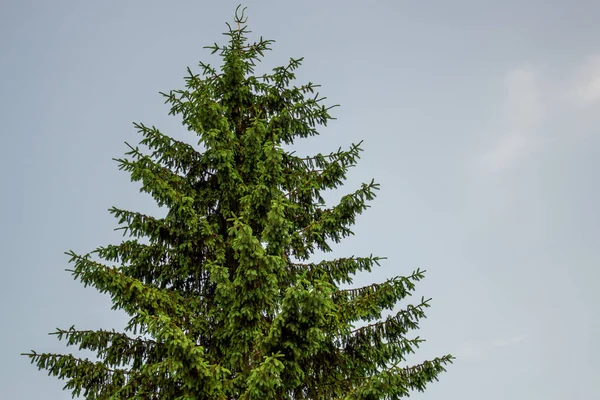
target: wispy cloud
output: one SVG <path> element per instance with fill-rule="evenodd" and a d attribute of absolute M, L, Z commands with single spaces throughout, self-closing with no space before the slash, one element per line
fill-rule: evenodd
<path fill-rule="evenodd" d="M 595 55 L 587 58 L 577 70 L 575 74 L 573 93 L 576 100 L 585 105 L 588 105 L 592 103 L 600 102 L 600 55 Z"/>
<path fill-rule="evenodd" d="M 494 171 L 502 171 L 511 167 L 521 158 L 534 149 L 536 132 L 545 111 L 541 100 L 540 73 L 537 69 L 531 66 L 525 66 L 509 71 L 504 80 L 504 87 L 506 95 L 504 118 L 501 125 L 503 132 L 495 141 L 489 150 L 484 152 L 480 159 L 481 163 L 488 169 Z"/>
<path fill-rule="evenodd" d="M 468 359 L 478 359 L 497 349 L 513 346 L 521 343 L 529 339 L 531 335 L 525 334 L 520 334 L 511 337 L 493 340 L 483 341 L 469 341 L 460 346 L 456 353 L 457 357 Z"/>
<path fill-rule="evenodd" d="M 513 168 L 533 155 L 547 144 L 586 137 L 598 131 L 594 127 L 598 124 L 600 113 L 597 109 L 600 104 L 600 53 L 583 58 L 575 63 L 562 74 L 544 74 L 542 68 L 530 65 L 519 66 L 507 72 L 503 79 L 504 101 L 501 107 L 499 117 L 491 123 L 493 127 L 492 135 L 479 155 L 477 167 L 489 172 L 503 172 Z"/>

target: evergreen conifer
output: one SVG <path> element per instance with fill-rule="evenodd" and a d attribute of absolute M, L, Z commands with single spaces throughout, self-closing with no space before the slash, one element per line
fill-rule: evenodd
<path fill-rule="evenodd" d="M 349 169 L 359 161 L 360 143 L 334 152 L 301 157 L 285 149 L 298 140 L 319 134 L 317 128 L 332 119 L 312 83 L 293 87 L 294 73 L 303 59 L 295 59 L 267 74 L 256 76 L 253 69 L 273 42 L 267 39 L 249 43 L 244 12 L 236 9 L 235 26 L 229 26 L 227 45 L 209 46 L 223 61 L 219 69 L 200 62 L 201 75 L 188 70 L 185 89 L 163 93 L 173 115 L 178 115 L 203 150 L 169 137 L 153 126 L 134 124 L 143 137 L 140 142 L 147 150 L 132 146 L 118 165 L 168 212 L 163 219 L 113 207 L 110 212 L 116 217 L 127 238 L 119 244 L 103 246 L 86 255 L 69 252 L 74 278 L 111 296 L 114 308 L 124 310 L 131 318 L 124 331 L 58 329 L 54 334 L 67 344 L 96 353 L 98 360 L 81 359 L 70 354 L 27 353 L 33 364 L 66 381 L 65 389 L 89 399 L 392 399 L 408 396 L 411 390 L 424 390 L 427 383 L 435 380 L 453 358 L 449 355 L 406 367 L 406 358 L 423 340 L 409 337 L 409 331 L 417 329 L 429 301 L 397 308 L 423 276 L 422 270 L 365 287 L 346 289 L 355 274 L 378 266 L 381 258 L 372 256 L 339 258 L 317 262 L 311 260 L 316 252 L 331 252 L 332 245 L 352 234 L 351 227 L 373 198 L 378 187 L 374 180 L 343 196 L 338 204 L 327 208 L 322 193 L 341 186 Z"/>

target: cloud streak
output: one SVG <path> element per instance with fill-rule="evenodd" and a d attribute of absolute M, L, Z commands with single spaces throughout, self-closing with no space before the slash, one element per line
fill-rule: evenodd
<path fill-rule="evenodd" d="M 460 346 L 456 353 L 458 357 L 468 359 L 478 359 L 483 357 L 495 350 L 512 346 L 517 345 L 528 340 L 531 336 L 527 334 L 521 334 L 511 337 L 500 339 L 484 341 L 469 341 Z"/>

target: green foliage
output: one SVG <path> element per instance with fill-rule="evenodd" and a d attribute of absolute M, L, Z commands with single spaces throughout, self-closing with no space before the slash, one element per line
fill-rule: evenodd
<path fill-rule="evenodd" d="M 253 69 L 273 41 L 248 42 L 244 17 L 236 13 L 236 27 L 229 26 L 228 45 L 208 47 L 223 59 L 220 70 L 200 62 L 201 75 L 188 70 L 185 89 L 163 93 L 173 115 L 181 116 L 184 126 L 198 138 L 202 151 L 141 123 L 135 124 L 146 152 L 132 146 L 118 165 L 168 212 L 164 219 L 112 207 L 111 211 L 128 239 L 117 245 L 106 245 L 85 256 L 70 252 L 74 278 L 111 296 L 115 309 L 123 309 L 131 318 L 124 332 L 58 329 L 54 334 L 68 345 L 95 352 L 98 362 L 69 355 L 28 353 L 33 364 L 66 381 L 65 389 L 89 399 L 390 399 L 408 396 L 410 390 L 424 390 L 453 358 L 449 355 L 410 367 L 403 364 L 422 340 L 408 337 L 409 331 L 417 329 L 429 301 L 398 309 L 398 303 L 409 296 L 423 275 L 421 271 L 362 288 L 344 289 L 340 286 L 352 283 L 352 275 L 379 265 L 381 257 L 352 257 L 314 262 L 309 261 L 316 251 L 331 252 L 331 245 L 352 234 L 351 227 L 375 195 L 378 185 L 372 181 L 343 196 L 337 205 L 326 207 L 323 192 L 343 185 L 347 171 L 359 161 L 360 144 L 325 155 L 302 157 L 283 149 L 300 139 L 319 134 L 316 129 L 332 119 L 313 83 L 291 86 L 302 59 L 291 59 L 287 65 L 257 77 Z"/>

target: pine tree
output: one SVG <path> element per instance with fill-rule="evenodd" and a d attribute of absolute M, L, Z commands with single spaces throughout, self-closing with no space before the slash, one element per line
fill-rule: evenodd
<path fill-rule="evenodd" d="M 173 115 L 180 116 L 200 147 L 173 139 L 153 127 L 135 123 L 145 150 L 131 146 L 126 158 L 115 161 L 168 212 L 163 219 L 113 207 L 110 211 L 118 220 L 126 238 L 121 244 L 103 246 L 84 256 L 69 251 L 73 277 L 111 296 L 114 309 L 122 309 L 131 317 L 124 331 L 58 329 L 53 334 L 70 345 L 96 353 L 96 362 L 69 354 L 27 353 L 33 364 L 66 381 L 65 390 L 88 399 L 393 399 L 408 396 L 412 390 L 424 390 L 453 359 L 449 355 L 409 367 L 405 359 L 423 340 L 407 336 L 409 331 L 417 329 L 429 300 L 399 308 L 397 304 L 411 294 L 417 281 L 423 278 L 423 271 L 360 288 L 344 289 L 358 271 L 369 271 L 380 263 L 381 257 L 350 257 L 314 262 L 315 252 L 330 252 L 332 245 L 352 234 L 351 227 L 379 188 L 373 181 L 342 197 L 338 204 L 327 208 L 323 195 L 326 190 L 340 187 L 359 158 L 360 143 L 329 153 L 302 158 L 287 150 L 296 140 L 313 136 L 332 119 L 313 83 L 293 87 L 294 73 L 303 59 L 291 59 L 286 66 L 274 68 L 270 74 L 254 75 L 254 68 L 274 41 L 261 39 L 250 44 L 243 10 L 237 9 L 234 26 L 228 25 L 228 44 L 208 46 L 223 59 L 220 70 L 200 62 L 201 74 L 194 74 L 188 67 L 185 89 L 163 93 Z"/>

